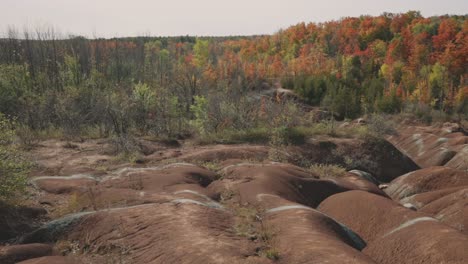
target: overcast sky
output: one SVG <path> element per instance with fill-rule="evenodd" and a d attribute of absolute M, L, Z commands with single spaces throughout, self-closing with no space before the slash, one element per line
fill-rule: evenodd
<path fill-rule="evenodd" d="M 303 0 L 120 0 L 0 0 L 0 31 L 6 32 L 6 27 L 12 25 L 20 29 L 26 26 L 31 28 L 42 27 L 53 27 L 58 29 L 64 34 L 72 33 L 90 37 L 95 36 L 104 37 L 146 35 L 162 36 L 187 35 L 238 35 L 269 34 L 302 21 L 309 22 L 320 22 L 348 16 L 358 16 L 362 14 L 378 15 L 384 12 L 405 12 L 409 10 L 419 10 L 425 16 L 448 14 L 457 14 L 462 15 L 468 13 L 468 0 Z"/>

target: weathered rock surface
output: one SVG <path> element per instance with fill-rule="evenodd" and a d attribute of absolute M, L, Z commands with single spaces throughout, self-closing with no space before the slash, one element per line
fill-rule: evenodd
<path fill-rule="evenodd" d="M 456 124 L 450 123 L 446 123 L 442 125 L 428 127 L 426 126 L 407 126 L 403 125 L 398 128 L 398 135 L 391 136 L 387 139 L 400 150 L 407 155 L 422 168 L 434 166 L 445 166 L 460 170 L 464 170 L 468 169 L 468 164 L 465 159 L 468 155 L 468 136 L 461 132 L 460 127 Z"/>
<path fill-rule="evenodd" d="M 362 236 L 367 243 L 367 247 L 362 251 L 378 263 L 465 263 L 468 258 L 468 253 L 466 249 L 468 245 L 468 237 L 457 230 L 441 223 L 436 219 L 426 214 L 412 211 L 392 201 L 370 193 L 359 191 L 352 191 L 334 195 L 322 202 L 318 209 L 344 224 Z"/>
<path fill-rule="evenodd" d="M 24 243 L 45 242 L 54 242 L 58 240 L 78 241 L 95 254 L 110 251 L 125 255 L 131 263 L 270 263 L 270 259 L 257 252 L 262 246 L 258 239 L 252 240 L 235 233 L 236 212 L 212 199 L 219 198 L 227 191 L 232 191 L 241 204 L 258 206 L 265 209 L 261 226 L 270 226 L 275 238 L 272 250 L 278 250 L 282 263 L 289 263 L 317 261 L 334 262 L 344 258 L 349 259 L 348 263 L 374 263 L 371 259 L 360 252 L 365 244 L 356 233 L 327 216 L 312 208 L 332 194 L 356 189 L 369 191 L 387 197 L 380 189 L 368 180 L 351 173 L 342 178 L 322 180 L 299 167 L 281 163 L 243 164 L 229 165 L 220 171 L 220 176 L 196 165 L 182 163 L 163 166 L 144 168 L 124 168 L 100 177 L 93 177 L 96 196 L 93 198 L 116 202 L 112 194 L 140 194 L 125 199 L 135 199 L 134 204 L 73 214 L 53 221 L 22 238 Z M 36 186 L 46 191 L 51 191 L 47 184 L 50 178 L 35 178 Z M 62 182 L 68 187 L 70 179 L 55 177 L 52 185 L 57 189 Z M 47 183 L 37 184 L 44 179 Z M 303 251 L 310 254 L 297 254 Z"/>
<path fill-rule="evenodd" d="M 359 252 L 365 247 L 365 243 L 356 234 L 327 216 L 315 210 L 304 207 L 291 205 L 273 208 L 267 211 L 265 223 L 271 229 L 275 231 L 275 236 L 272 242 L 280 255 L 282 263 L 375 263 L 371 258 Z"/>
<path fill-rule="evenodd" d="M 391 182 L 385 191 L 394 199 L 402 204 L 409 203 L 421 212 L 425 212 L 444 223 L 453 227 L 461 231 L 466 232 L 466 223 L 468 215 L 463 212 L 468 204 L 468 175 L 462 171 L 443 166 L 437 167 L 430 167 L 409 173 L 398 178 Z"/>
<path fill-rule="evenodd" d="M 332 194 L 356 189 L 374 192 L 381 195 L 386 196 L 378 187 L 374 186 L 355 175 L 350 175 L 348 181 L 345 177 L 342 179 L 318 179 L 319 175 L 314 175 L 298 167 L 288 164 L 274 163 L 272 164 L 241 164 L 229 166 L 222 170 L 223 178 L 207 188 L 216 193 L 222 193 L 228 190 L 238 192 L 241 204 L 249 203 L 254 205 L 257 201 L 257 196 L 261 194 L 276 195 L 293 202 L 306 205 L 311 207 L 315 207 L 322 201 Z"/>
<path fill-rule="evenodd" d="M 48 219 L 38 228 L 25 229 L 24 234 L 14 242 L 22 244 L 0 248 L 0 264 L 4 260 L 29 264 L 61 263 L 65 264 L 120 263 L 374 263 L 467 263 L 468 242 L 465 234 L 468 214 L 468 180 L 464 172 L 451 165 L 459 163 L 460 144 L 467 144 L 458 132 L 448 132 L 445 126 L 448 152 L 416 161 L 421 169 L 411 160 L 418 151 L 430 152 L 436 149 L 425 145 L 420 149 L 414 149 L 408 140 L 407 156 L 385 142 L 365 142 L 361 140 L 344 138 L 309 140 L 302 146 L 291 146 L 284 150 L 288 162 L 341 162 L 345 159 L 352 159 L 356 165 L 351 171 L 332 177 L 313 174 L 309 170 L 286 163 L 270 162 L 268 158 L 270 147 L 256 145 L 220 145 L 197 147 L 165 144 L 142 140 L 138 141 L 144 155 L 137 164 L 116 163 L 108 152 L 110 142 L 100 141 L 65 144 L 55 141 L 47 141 L 35 150 L 39 167 L 31 179 L 38 203 L 46 208 Z M 447 166 L 434 167 L 425 165 L 442 163 Z M 384 155 L 372 155 L 377 151 L 384 151 Z M 67 256 L 50 256 L 58 253 Z"/>
<path fill-rule="evenodd" d="M 399 177 L 390 183 L 388 187 L 385 191 L 394 199 L 398 201 L 402 199 L 413 195 L 431 191 L 441 190 L 443 189 L 455 187 L 468 186 L 468 178 L 465 172 L 447 167 L 438 166 L 440 167 L 430 167 L 405 174 Z"/>

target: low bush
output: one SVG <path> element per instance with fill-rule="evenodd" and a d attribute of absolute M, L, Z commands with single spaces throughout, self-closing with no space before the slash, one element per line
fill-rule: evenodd
<path fill-rule="evenodd" d="M 375 136 L 391 135 L 396 134 L 396 130 L 395 129 L 396 125 L 388 116 L 384 115 L 379 115 L 375 114 L 370 116 L 367 122 L 367 126 L 370 133 L 371 133 Z"/>
<path fill-rule="evenodd" d="M 310 172 L 317 175 L 321 178 L 334 178 L 342 176 L 346 173 L 346 169 L 343 167 L 339 165 L 335 164 L 313 164 L 309 169 Z"/>
<path fill-rule="evenodd" d="M 201 135 L 196 139 L 196 143 L 203 145 L 215 143 L 229 144 L 244 143 L 249 143 L 264 144 L 269 142 L 270 136 L 270 131 L 265 127 L 258 127 L 254 128 L 242 130 L 238 130 L 228 129 L 214 133 L 210 133 L 205 135 Z"/>
<path fill-rule="evenodd" d="M 7 201 L 21 194 L 26 190 L 27 182 L 27 178 L 31 165 L 23 155 L 14 141 L 15 137 L 14 121 L 8 120 L 4 115 L 0 113 L 0 200 Z"/>
<path fill-rule="evenodd" d="M 21 125 L 16 128 L 16 134 L 18 138 L 20 143 L 24 149 L 30 149 L 34 147 L 38 144 L 40 138 L 38 132 L 33 130 L 32 129 L 25 125 Z"/>

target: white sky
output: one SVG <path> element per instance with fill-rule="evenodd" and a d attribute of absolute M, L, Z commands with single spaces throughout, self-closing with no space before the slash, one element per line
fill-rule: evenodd
<path fill-rule="evenodd" d="M 25 28 L 52 27 L 59 29 L 64 34 L 72 33 L 78 35 L 107 37 L 120 36 L 150 35 L 159 36 L 190 35 L 238 35 L 269 34 L 299 22 L 320 22 L 340 18 L 346 16 L 358 16 L 362 14 L 379 15 L 384 12 L 405 12 L 409 10 L 419 10 L 425 16 L 448 14 L 468 14 L 468 0 L 318 0 L 175 0 L 0 0 L 0 32 L 5 32 L 7 26 L 14 26 L 19 29 Z"/>

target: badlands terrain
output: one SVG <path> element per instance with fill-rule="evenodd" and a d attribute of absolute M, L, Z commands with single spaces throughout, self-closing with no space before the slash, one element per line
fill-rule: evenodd
<path fill-rule="evenodd" d="M 430 126 L 400 123 L 396 129 L 397 133 L 378 143 L 349 138 L 320 137 L 308 139 L 305 143 L 279 150 L 285 158 L 282 162 L 269 161 L 271 150 L 268 145 L 214 145 L 198 146 L 185 142 L 158 142 L 142 139 L 138 141 L 143 154 L 131 162 L 125 162 L 110 154 L 109 140 L 90 140 L 79 142 L 51 140 L 41 142 L 29 152 L 37 165 L 31 174 L 31 187 L 28 204 L 17 208 L 2 209 L 0 237 L 3 243 L 0 249 L 0 263 L 42 264 L 89 263 L 383 263 L 468 263 L 468 136 L 458 125 L 449 123 Z M 308 167 L 314 164 L 343 163 L 345 158 L 354 160 L 357 167 L 333 176 Z"/>

